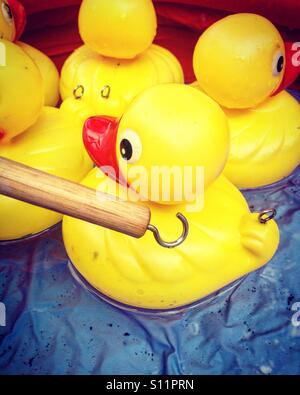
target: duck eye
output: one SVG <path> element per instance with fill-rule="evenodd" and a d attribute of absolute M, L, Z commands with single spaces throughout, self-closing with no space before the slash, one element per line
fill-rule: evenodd
<path fill-rule="evenodd" d="M 121 155 L 123 159 L 129 161 L 132 157 L 133 151 L 131 143 L 127 139 L 123 139 L 120 144 L 120 149 Z"/>
<path fill-rule="evenodd" d="M 13 21 L 13 15 L 10 6 L 5 2 L 3 2 L 2 5 L 2 13 L 4 17 L 4 18 L 7 22 L 11 24 Z"/>
<path fill-rule="evenodd" d="M 278 76 L 282 71 L 284 67 L 284 56 L 282 52 L 280 50 L 275 56 L 273 62 L 273 76 Z"/>
<path fill-rule="evenodd" d="M 142 151 L 142 145 L 139 137 L 137 133 L 132 130 L 128 129 L 127 129 L 122 132 L 122 133 L 120 141 L 120 153 L 123 159 L 129 163 L 131 164 L 135 163 L 140 159 Z"/>

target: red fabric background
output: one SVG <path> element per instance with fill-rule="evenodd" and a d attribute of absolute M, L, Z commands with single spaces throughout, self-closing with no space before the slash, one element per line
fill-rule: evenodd
<path fill-rule="evenodd" d="M 300 41 L 300 0 L 250 0 L 246 1 L 230 0 L 154 0 L 159 22 L 158 33 L 155 42 L 171 50 L 180 60 L 184 68 L 186 81 L 190 82 L 195 79 L 192 67 L 192 55 L 195 44 L 201 32 L 214 22 L 228 14 L 238 12 L 252 12 L 260 14 L 271 20 L 280 30 L 284 37 L 294 41 Z M 22 0 L 28 15 L 28 22 L 22 40 L 35 46 L 51 56 L 59 67 L 71 51 L 80 45 L 81 41 L 77 27 L 77 17 L 81 0 Z"/>

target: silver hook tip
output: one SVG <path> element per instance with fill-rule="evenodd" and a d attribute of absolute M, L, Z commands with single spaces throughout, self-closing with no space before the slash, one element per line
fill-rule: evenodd
<path fill-rule="evenodd" d="M 156 240 L 159 245 L 165 248 L 173 248 L 177 247 L 183 243 L 186 239 L 188 235 L 189 231 L 189 226 L 188 221 L 185 216 L 180 213 L 177 213 L 176 216 L 182 223 L 183 227 L 183 231 L 180 237 L 176 240 L 172 242 L 167 242 L 162 239 L 158 230 L 154 225 L 149 224 L 148 226 L 148 230 L 152 232 L 154 235 L 155 240 Z"/>

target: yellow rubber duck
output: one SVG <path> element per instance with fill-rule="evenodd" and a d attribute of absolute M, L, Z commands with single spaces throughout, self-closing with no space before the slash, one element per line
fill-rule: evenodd
<path fill-rule="evenodd" d="M 228 162 L 224 172 L 227 177 L 237 186 L 241 188 L 252 188 L 264 186 L 278 181 L 289 175 L 300 164 L 300 107 L 298 102 L 288 93 L 282 89 L 286 87 L 287 81 L 291 82 L 291 75 L 295 75 L 299 72 L 292 63 L 292 56 L 274 25 L 265 18 L 258 15 L 245 13 L 228 16 L 217 22 L 206 30 L 199 39 L 194 52 L 194 69 L 198 83 L 198 87 L 223 106 L 229 121 L 231 140 L 231 148 Z"/>
<path fill-rule="evenodd" d="M 26 16 L 24 8 L 20 2 L 16 0 L 0 0 L 0 39 L 4 39 L 9 41 L 13 41 L 23 49 L 34 61 L 38 67 L 42 76 L 44 88 L 44 106 L 56 106 L 59 99 L 59 74 L 55 65 L 51 59 L 42 52 L 31 46 L 22 42 L 16 42 L 21 35 L 25 27 L 26 21 Z"/>
<path fill-rule="evenodd" d="M 92 163 L 85 151 L 82 141 L 82 123 L 61 110 L 49 107 L 43 107 L 43 98 L 44 94 L 41 75 L 34 61 L 17 45 L 8 41 L 0 40 L 0 45 L 5 46 L 5 65 L 0 67 L 0 155 L 65 178 L 76 181 L 80 181 L 92 167 Z M 33 234 L 38 233 L 59 222 L 63 217 L 55 213 L 0 195 L 0 241 L 5 241 L 17 239 Z"/>
<path fill-rule="evenodd" d="M 127 305 L 149 309 L 169 309 L 192 303 L 267 263 L 276 251 L 279 239 L 279 233 L 276 223 L 272 220 L 263 224 L 259 222 L 259 214 L 251 214 L 247 204 L 241 193 L 221 174 L 226 162 L 229 148 L 229 135 L 226 117 L 217 104 L 205 94 L 191 87 L 181 84 L 164 84 L 148 88 L 131 103 L 120 120 L 107 117 L 92 117 L 85 123 L 84 132 L 85 145 L 91 157 L 102 170 L 94 168 L 84 180 L 83 184 L 100 191 L 107 192 L 124 200 L 138 201 L 149 206 L 152 214 L 151 221 L 158 228 L 163 239 L 176 239 L 182 228 L 175 214 L 181 212 L 189 222 L 189 235 L 183 244 L 173 249 L 166 249 L 155 243 L 152 235 L 148 232 L 139 240 L 69 217 L 63 218 L 63 236 L 68 255 L 78 271 L 92 286 L 107 297 Z M 184 169 L 191 169 L 192 178 L 183 177 L 178 184 L 175 177 L 169 179 L 169 195 L 163 193 L 167 182 L 162 182 L 156 170 L 162 170 L 167 168 L 184 173 Z M 203 189 L 195 189 L 197 169 L 204 169 L 204 206 L 200 206 Z M 190 188 L 191 194 L 185 195 L 186 187 Z M 127 186 L 119 180 L 126 180 Z"/>
<path fill-rule="evenodd" d="M 84 0 L 81 6 L 79 14 L 79 29 L 84 45 L 78 49 L 68 58 L 63 67 L 61 75 L 60 88 L 61 98 L 66 101 L 63 106 L 81 115 L 84 120 L 87 116 L 102 114 L 117 117 L 121 116 L 127 106 L 134 98 L 138 94 L 148 87 L 161 83 L 183 83 L 184 79 L 182 67 L 174 55 L 167 50 L 152 43 L 156 33 L 157 24 L 155 11 L 151 0 Z"/>

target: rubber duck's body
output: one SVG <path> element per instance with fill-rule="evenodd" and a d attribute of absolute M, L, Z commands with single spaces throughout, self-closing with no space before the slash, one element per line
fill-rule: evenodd
<path fill-rule="evenodd" d="M 229 121 L 231 137 L 231 149 L 228 162 L 224 173 L 234 184 L 241 188 L 254 188 L 274 183 L 289 175 L 300 164 L 300 107 L 297 101 L 286 91 L 282 91 L 297 73 L 297 69 L 292 65 L 292 59 L 287 57 L 288 50 L 276 28 L 267 20 L 260 16 L 252 14 L 235 14 L 220 20 L 205 31 L 197 43 L 194 54 L 194 69 L 200 89 L 222 105 Z"/>
<path fill-rule="evenodd" d="M 56 67 L 50 58 L 40 51 L 29 45 L 21 42 L 17 42 L 25 27 L 26 23 L 26 14 L 24 8 L 20 2 L 16 0 L 0 0 L 0 39 L 3 39 L 14 42 L 24 50 L 34 61 L 39 69 L 42 76 L 44 91 L 44 105 L 49 106 L 54 106 L 58 103 L 59 97 L 59 74 Z"/>
<path fill-rule="evenodd" d="M 100 170 L 94 168 L 82 183 L 92 188 L 109 193 L 122 199 L 142 201 L 151 208 L 151 222 L 157 226 L 163 239 L 176 238 L 181 229 L 175 214 L 181 212 L 189 221 L 189 235 L 183 244 L 173 249 L 165 249 L 155 243 L 151 234 L 147 234 L 141 239 L 133 239 L 118 233 L 67 217 L 63 221 L 63 233 L 65 245 L 70 258 L 76 268 L 91 285 L 108 297 L 131 306 L 154 309 L 167 309 L 189 304 L 207 295 L 266 263 L 276 251 L 279 235 L 275 221 L 261 224 L 258 219 L 258 214 L 251 214 L 242 195 L 221 173 L 226 162 L 229 146 L 229 139 L 226 118 L 217 104 L 203 93 L 184 85 L 168 84 L 153 87 L 140 94 L 127 109 L 119 122 L 111 118 L 93 117 L 86 122 L 84 130 L 84 140 L 91 157 L 102 170 L 110 174 L 109 178 Z M 164 199 L 164 184 L 151 172 L 157 167 L 173 169 L 177 167 L 182 171 L 189 167 L 193 171 L 204 166 L 204 204 L 202 208 L 199 198 L 203 196 L 195 187 L 197 183 L 193 177 L 185 185 L 186 177 L 177 185 L 173 178 L 169 185 L 171 193 Z M 188 202 L 182 191 L 182 184 L 191 189 L 194 200 Z M 113 179 L 108 166 L 114 169 L 118 176 Z M 137 176 L 141 168 L 146 179 Z M 147 112 L 140 112 L 145 107 Z"/>
<path fill-rule="evenodd" d="M 82 142 L 82 123 L 61 110 L 49 107 L 43 107 L 44 93 L 41 74 L 33 60 L 18 46 L 8 41 L 0 40 L 0 44 L 4 44 L 6 55 L 6 65 L 0 68 L 0 92 L 6 99 L 0 101 L 0 155 L 28 165 L 71 180 L 78 181 L 82 179 L 91 168 L 92 164 L 85 151 Z M 57 214 L 4 196 L 0 196 L 0 241 L 17 239 L 32 234 L 38 233 L 57 223 L 61 220 L 61 216 Z"/>
<path fill-rule="evenodd" d="M 64 106 L 82 115 L 83 119 L 86 115 L 101 114 L 118 117 L 122 115 L 126 107 L 138 93 L 149 87 L 161 83 L 183 82 L 184 78 L 182 68 L 178 61 L 168 50 L 156 45 L 151 45 L 156 33 L 157 22 L 152 0 L 113 0 L 109 2 L 102 0 L 83 0 L 79 15 L 79 30 L 85 45 L 76 50 L 67 60 L 62 68 L 60 87 L 62 99 L 67 101 Z"/>

